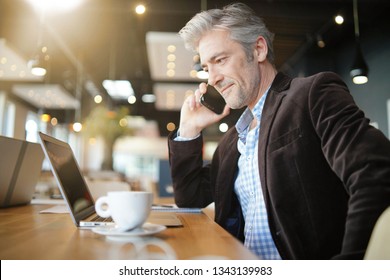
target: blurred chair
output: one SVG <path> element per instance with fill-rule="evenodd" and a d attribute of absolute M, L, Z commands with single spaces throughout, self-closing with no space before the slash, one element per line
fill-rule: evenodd
<path fill-rule="evenodd" d="M 86 174 L 86 177 L 91 180 L 100 180 L 119 181 L 123 181 L 123 175 L 117 172 L 108 170 L 104 170 L 100 171 L 100 170 L 98 171 L 91 171 Z"/>
<path fill-rule="evenodd" d="M 159 170 L 158 191 L 158 196 L 161 197 L 173 197 L 173 185 L 171 176 L 170 171 L 170 165 L 168 160 L 160 160 L 159 163 Z"/>
<path fill-rule="evenodd" d="M 383 212 L 376 223 L 371 236 L 365 255 L 364 259 L 369 260 L 390 260 L 390 207 Z"/>

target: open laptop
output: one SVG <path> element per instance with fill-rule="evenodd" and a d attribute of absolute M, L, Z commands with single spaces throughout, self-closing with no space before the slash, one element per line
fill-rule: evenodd
<path fill-rule="evenodd" d="M 98 216 L 94 207 L 95 202 L 80 169 L 73 152 L 69 144 L 40 132 L 39 134 L 42 148 L 50 164 L 52 172 L 56 180 L 62 195 L 63 196 L 74 223 L 77 227 L 90 228 L 97 226 L 114 225 L 111 220 L 104 219 Z M 148 222 L 168 226 L 181 226 L 181 222 L 176 215 L 167 215 L 167 213 L 151 213 Z"/>
<path fill-rule="evenodd" d="M 0 153 L 1 157 L 0 164 L 0 207 L 6 207 L 24 205 L 30 203 L 42 170 L 42 163 L 44 158 L 44 154 L 39 144 L 13 138 L 2 136 L 0 136 Z"/>

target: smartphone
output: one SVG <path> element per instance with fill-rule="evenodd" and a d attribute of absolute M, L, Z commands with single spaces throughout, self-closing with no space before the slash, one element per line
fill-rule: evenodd
<path fill-rule="evenodd" d="M 210 110 L 216 113 L 217 114 L 221 114 L 223 111 L 226 104 L 225 100 L 223 98 L 219 92 L 212 86 L 208 85 L 207 88 L 207 92 L 201 96 L 200 101 L 201 104 Z"/>

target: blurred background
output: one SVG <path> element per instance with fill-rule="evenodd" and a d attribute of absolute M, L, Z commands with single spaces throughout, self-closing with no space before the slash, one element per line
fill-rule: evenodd
<path fill-rule="evenodd" d="M 37 142 L 37 132 L 42 131 L 70 143 L 83 171 L 89 174 L 103 170 L 121 175 L 140 188 L 149 188 L 150 183 L 162 182 L 165 192 L 170 192 L 166 136 L 179 125 L 179 110 L 186 96 L 193 93 L 200 81 L 207 81 L 207 77 L 201 77 L 198 65 L 199 57 L 185 49 L 177 33 L 193 15 L 202 10 L 224 6 L 232 1 L 202 0 L 0 0 L 0 131 L 1 135 Z M 390 0 L 253 0 L 244 2 L 254 9 L 265 21 L 269 29 L 275 34 L 274 47 L 277 69 L 293 76 L 307 76 L 320 71 L 334 71 L 343 77 L 356 101 L 373 124 L 389 137 L 390 115 L 390 84 L 389 80 L 390 48 L 389 21 Z M 235 111 L 219 123 L 205 130 L 205 161 L 210 158 L 220 137 L 235 123 L 241 111 Z M 358 74 L 368 74 L 368 80 L 356 84 L 351 79 Z M 45 163 L 43 169 L 50 169 Z"/>

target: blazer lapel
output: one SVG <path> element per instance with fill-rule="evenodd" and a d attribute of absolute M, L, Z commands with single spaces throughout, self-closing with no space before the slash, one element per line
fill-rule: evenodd
<path fill-rule="evenodd" d="M 292 79 L 282 73 L 278 73 L 273 82 L 267 96 L 262 114 L 261 120 L 259 140 L 258 147 L 258 159 L 259 165 L 260 179 L 266 205 L 268 211 L 270 206 L 266 182 L 267 182 L 266 173 L 266 154 L 268 145 L 269 137 L 269 133 L 273 123 L 276 113 L 279 108 L 282 101 L 286 93 L 284 92 L 290 85 Z"/>

